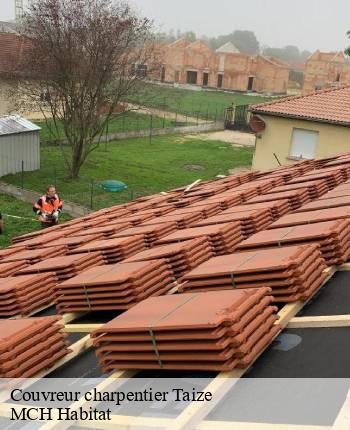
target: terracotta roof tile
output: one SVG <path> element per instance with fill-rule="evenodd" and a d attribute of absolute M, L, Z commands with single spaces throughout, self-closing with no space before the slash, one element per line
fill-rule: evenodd
<path fill-rule="evenodd" d="M 268 103 L 255 105 L 251 107 L 251 112 L 291 118 L 298 118 L 307 120 L 311 120 L 319 122 L 333 123 L 345 125 L 350 125 L 350 86 L 340 88 L 328 89 L 301 96 L 284 98 Z"/>

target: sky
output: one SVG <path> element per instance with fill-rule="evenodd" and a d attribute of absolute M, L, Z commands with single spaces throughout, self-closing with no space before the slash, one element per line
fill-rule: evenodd
<path fill-rule="evenodd" d="M 159 30 L 167 31 L 171 29 L 185 31 L 195 31 L 197 36 L 206 35 L 211 37 L 230 33 L 235 30 L 249 30 L 254 31 L 261 45 L 267 45 L 273 47 L 282 47 L 288 45 L 295 45 L 302 49 L 314 50 L 319 49 L 326 51 L 343 50 L 347 45 L 346 33 L 350 28 L 350 0 L 201 0 L 128 0 L 141 14 L 154 20 L 155 27 Z M 14 0 L 0 0 L 0 20 L 14 19 Z"/>

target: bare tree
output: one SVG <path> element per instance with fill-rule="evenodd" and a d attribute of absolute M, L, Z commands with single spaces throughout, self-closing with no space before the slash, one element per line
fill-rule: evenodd
<path fill-rule="evenodd" d="M 54 138 L 59 140 L 60 130 L 63 130 L 69 145 L 61 145 L 63 157 L 71 178 L 77 177 L 82 166 L 91 152 L 97 148 L 107 123 L 122 101 L 132 90 L 137 82 L 145 78 L 152 67 L 158 67 L 154 52 L 151 36 L 151 22 L 146 18 L 139 17 L 126 3 L 116 3 L 110 0 L 33 0 L 23 20 L 21 33 L 31 41 L 20 64 L 15 72 L 20 72 L 23 78 L 18 85 L 16 99 L 22 110 L 41 111 Z"/>

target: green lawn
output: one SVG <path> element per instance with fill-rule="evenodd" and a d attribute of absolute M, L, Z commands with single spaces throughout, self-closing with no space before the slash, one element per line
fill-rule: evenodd
<path fill-rule="evenodd" d="M 204 180 L 213 178 L 219 174 L 226 174 L 229 169 L 241 166 L 250 166 L 253 153 L 253 148 L 236 148 L 229 144 L 218 141 L 207 141 L 179 135 L 154 136 L 151 143 L 148 138 L 129 139 L 117 142 L 109 143 L 106 148 L 104 144 L 92 154 L 82 169 L 80 179 L 74 180 L 69 180 L 64 169 L 60 149 L 55 146 L 43 146 L 41 151 L 42 161 L 42 167 L 40 171 L 24 173 L 24 188 L 30 189 L 42 192 L 48 183 L 56 184 L 63 200 L 76 202 L 86 206 L 90 206 L 92 189 L 93 209 L 109 206 L 141 196 L 167 190 L 191 183 L 200 178 Z M 127 184 L 129 188 L 121 193 L 111 194 L 103 191 L 98 185 L 100 181 L 110 179 L 121 180 Z M 3 181 L 21 186 L 21 174 L 5 176 Z M 192 170 L 199 166 L 200 170 Z"/>
<path fill-rule="evenodd" d="M 5 247 L 11 244 L 11 240 L 13 237 L 28 233 L 37 230 L 41 228 L 40 223 L 36 219 L 36 217 L 32 210 L 32 205 L 3 194 L 0 194 L 0 210 L 3 216 L 5 223 L 5 229 L 3 234 L 0 234 L 0 248 Z M 66 215 L 62 215 L 62 221 L 70 219 L 70 217 Z"/>
<path fill-rule="evenodd" d="M 232 104 L 239 105 L 253 104 L 270 101 L 271 97 L 226 92 L 217 90 L 192 90 L 176 88 L 168 86 L 148 83 L 140 83 L 136 91 L 128 97 L 128 100 L 141 105 L 154 107 L 170 111 L 174 111 L 191 116 L 199 116 L 203 118 L 219 119 L 223 118 L 224 109 Z"/>
<path fill-rule="evenodd" d="M 105 132 L 111 133 L 124 132 L 147 129 L 154 128 L 166 128 L 178 125 L 186 125 L 186 124 L 175 122 L 175 118 L 172 120 L 162 118 L 148 115 L 131 111 L 126 113 L 116 115 L 109 120 L 108 129 L 106 128 Z M 49 121 L 48 124 L 44 121 L 36 121 L 36 124 L 40 126 L 42 129 L 40 133 L 41 142 L 51 141 L 56 139 L 50 130 L 50 129 L 54 130 L 53 125 L 53 121 Z M 59 129 L 59 138 L 64 140 L 65 136 L 62 125 L 59 123 L 58 127 Z"/>

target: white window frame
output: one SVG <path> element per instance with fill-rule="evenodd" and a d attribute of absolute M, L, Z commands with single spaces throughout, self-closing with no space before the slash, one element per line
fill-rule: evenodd
<path fill-rule="evenodd" d="M 311 159 L 315 158 L 319 141 L 319 131 L 300 128 L 294 127 L 292 130 L 290 145 L 289 152 L 289 159 Z M 302 142 L 295 142 L 294 140 L 298 132 L 301 133 L 305 133 L 305 137 L 309 136 L 309 142 L 305 142 L 306 148 L 304 151 L 302 148 Z M 307 148 L 307 145 L 311 145 L 314 147 Z M 314 142 L 311 141 L 314 140 Z"/>

